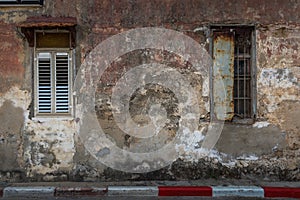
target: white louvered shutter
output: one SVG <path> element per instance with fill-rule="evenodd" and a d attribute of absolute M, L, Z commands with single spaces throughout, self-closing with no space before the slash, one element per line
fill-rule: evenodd
<path fill-rule="evenodd" d="M 69 90 L 70 92 L 69 84 L 70 80 L 69 79 L 69 54 L 67 53 L 56 53 L 55 56 L 55 113 L 69 113 L 70 105 L 69 107 L 70 103 Z"/>
<path fill-rule="evenodd" d="M 51 72 L 51 54 L 49 53 L 39 53 L 38 56 L 38 61 L 37 66 L 38 70 L 37 75 L 38 75 L 37 80 L 37 105 L 38 113 L 51 113 L 52 108 L 51 107 L 52 92 L 51 87 L 52 89 Z"/>

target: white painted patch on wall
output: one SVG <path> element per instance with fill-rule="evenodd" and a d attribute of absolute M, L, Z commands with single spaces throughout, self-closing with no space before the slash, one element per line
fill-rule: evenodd
<path fill-rule="evenodd" d="M 288 69 L 287 68 L 285 69 L 263 69 L 260 75 L 259 82 L 261 84 L 264 86 L 280 88 L 287 88 L 295 86 L 298 82 L 297 77 L 293 76 L 292 72 Z"/>
<path fill-rule="evenodd" d="M 293 69 L 289 69 L 285 68 L 286 69 L 263 69 L 259 77 L 258 82 L 258 95 L 264 97 L 265 105 L 269 113 L 275 111 L 280 103 L 285 100 L 299 100 L 298 92 L 300 88 L 300 85 Z"/>
<path fill-rule="evenodd" d="M 11 101 L 15 107 L 19 107 L 23 109 L 23 110 L 27 110 L 28 107 L 31 101 L 31 93 L 26 90 L 19 90 L 21 89 L 15 86 L 13 87 L 1 97 L 0 98 L 0 107 L 2 106 L 5 101 Z"/>
<path fill-rule="evenodd" d="M 209 96 L 209 78 L 205 78 L 207 79 L 204 79 L 202 86 L 202 96 L 207 97 Z"/>
<path fill-rule="evenodd" d="M 237 160 L 244 160 L 251 161 L 255 161 L 259 159 L 256 155 L 245 155 L 237 157 Z"/>
<path fill-rule="evenodd" d="M 271 124 L 270 123 L 266 121 L 261 121 L 263 122 L 257 122 L 252 125 L 254 128 L 262 128 L 267 127 Z"/>
<path fill-rule="evenodd" d="M 176 144 L 175 148 L 176 150 L 179 154 L 181 159 L 186 160 L 184 161 L 196 162 L 200 159 L 205 157 L 214 158 L 219 161 L 222 161 L 221 155 L 219 151 L 213 150 L 208 150 L 200 147 L 205 137 L 204 133 L 206 128 L 204 126 L 201 130 L 192 132 L 187 128 L 184 128 L 183 133 L 180 138 L 180 144 Z"/>

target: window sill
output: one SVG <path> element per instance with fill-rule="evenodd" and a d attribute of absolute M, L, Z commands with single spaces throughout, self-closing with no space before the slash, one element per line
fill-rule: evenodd
<path fill-rule="evenodd" d="M 233 117 L 233 119 L 229 122 L 227 122 L 232 124 L 247 125 L 251 125 L 255 123 L 255 119 L 253 118 L 248 118 L 242 119 L 237 117 Z"/>
<path fill-rule="evenodd" d="M 46 116 L 42 115 L 44 116 L 36 116 L 32 118 L 32 121 L 41 122 L 51 121 L 55 120 L 60 121 L 69 121 L 74 120 L 74 117 L 70 115 L 66 115 L 62 116 L 58 115 L 52 115 Z"/>
<path fill-rule="evenodd" d="M 9 7 L 16 8 L 20 8 L 18 7 L 23 8 L 42 8 L 43 6 L 44 5 L 36 4 L 0 4 L 0 8 L 11 8 Z"/>

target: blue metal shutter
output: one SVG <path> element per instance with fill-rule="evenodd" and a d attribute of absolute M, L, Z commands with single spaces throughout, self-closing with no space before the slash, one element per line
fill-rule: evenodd
<path fill-rule="evenodd" d="M 213 45 L 213 91 L 214 111 L 214 115 L 220 120 L 231 120 L 234 115 L 233 89 L 234 85 L 234 36 L 232 32 L 221 32 L 219 33 L 215 33 Z"/>

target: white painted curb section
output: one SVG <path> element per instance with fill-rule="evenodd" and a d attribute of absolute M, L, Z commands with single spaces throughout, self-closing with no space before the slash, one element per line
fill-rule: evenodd
<path fill-rule="evenodd" d="M 108 196 L 156 196 L 157 198 L 158 194 L 158 187 L 140 186 L 108 186 Z"/>
<path fill-rule="evenodd" d="M 3 191 L 3 197 L 50 197 L 54 196 L 55 187 L 5 187 Z"/>
<path fill-rule="evenodd" d="M 264 197 L 264 189 L 260 187 L 252 186 L 213 186 L 212 189 L 213 194 L 211 195 L 214 197 L 235 196 L 246 197 Z"/>

